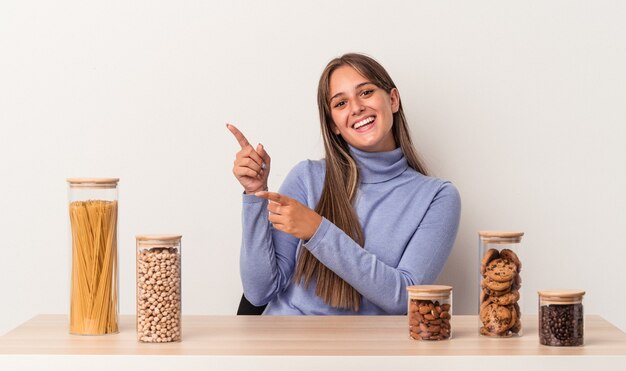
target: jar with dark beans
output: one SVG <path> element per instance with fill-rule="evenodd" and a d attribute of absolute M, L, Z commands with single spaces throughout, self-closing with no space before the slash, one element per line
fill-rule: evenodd
<path fill-rule="evenodd" d="M 584 316 L 582 300 L 583 291 L 568 290 L 552 291 L 539 291 L 539 340 L 541 345 L 556 346 L 581 346 L 584 342 Z"/>
<path fill-rule="evenodd" d="M 422 286 L 411 286 L 407 288 L 409 295 L 408 311 L 409 329 L 409 335 L 411 339 L 418 340 L 443 340 L 451 338 L 451 286 L 429 285 Z"/>

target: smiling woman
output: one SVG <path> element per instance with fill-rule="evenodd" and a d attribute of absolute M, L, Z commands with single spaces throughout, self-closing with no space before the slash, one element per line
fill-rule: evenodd
<path fill-rule="evenodd" d="M 322 161 L 302 161 L 290 172 L 278 193 L 266 192 L 270 168 L 270 157 L 263 146 L 252 147 L 242 133 L 232 125 L 227 125 L 241 146 L 234 162 L 233 173 L 244 188 L 243 203 L 243 232 L 240 265 L 245 297 L 255 305 L 268 305 L 264 314 L 285 315 L 313 314 L 406 314 L 406 286 L 433 283 L 442 269 L 451 251 L 459 225 L 460 199 L 456 188 L 449 182 L 429 177 L 413 146 L 397 88 L 383 67 L 370 57 L 358 54 L 347 54 L 331 61 L 322 73 L 318 88 L 318 105 L 326 155 Z"/>

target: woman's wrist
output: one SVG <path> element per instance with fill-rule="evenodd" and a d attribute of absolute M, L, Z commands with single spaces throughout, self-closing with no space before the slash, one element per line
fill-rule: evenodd
<path fill-rule="evenodd" d="M 268 187 L 266 185 L 264 188 L 252 191 L 244 190 L 244 194 L 253 195 L 258 192 L 263 191 L 268 191 Z"/>

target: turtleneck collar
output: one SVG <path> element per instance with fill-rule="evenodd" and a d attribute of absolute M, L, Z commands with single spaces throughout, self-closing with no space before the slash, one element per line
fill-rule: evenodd
<path fill-rule="evenodd" d="M 407 169 L 408 165 L 405 157 L 399 147 L 391 151 L 385 152 L 365 152 L 349 145 L 351 153 L 356 161 L 360 171 L 361 183 L 379 183 L 387 181 L 400 175 Z"/>

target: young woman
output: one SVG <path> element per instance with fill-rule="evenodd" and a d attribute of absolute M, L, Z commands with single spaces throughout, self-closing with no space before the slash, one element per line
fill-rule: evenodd
<path fill-rule="evenodd" d="M 455 241 L 460 216 L 460 197 L 452 183 L 428 176 L 413 146 L 397 88 L 383 67 L 370 57 L 358 54 L 347 54 L 331 61 L 322 73 L 318 88 L 318 102 L 325 153 L 325 160 L 301 162 L 288 174 L 278 193 L 266 192 L 271 160 L 263 145 L 251 146 L 243 134 L 231 124 L 227 125 L 241 146 L 234 162 L 233 173 L 244 188 L 243 203 L 243 239 L 241 248 L 240 267 L 245 297 L 255 305 L 268 304 L 264 314 L 283 315 L 404 314 L 407 307 L 406 286 L 433 283 L 442 269 Z"/>

